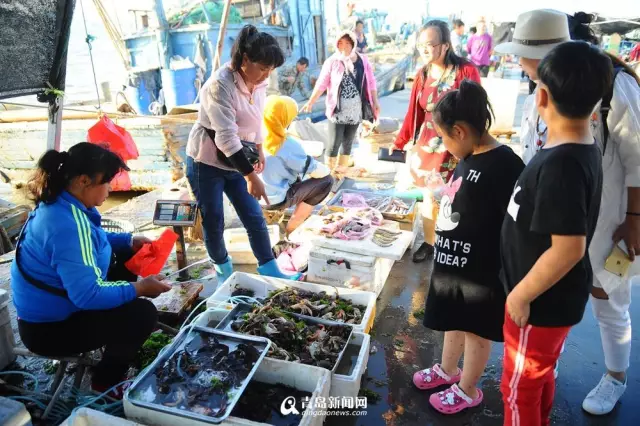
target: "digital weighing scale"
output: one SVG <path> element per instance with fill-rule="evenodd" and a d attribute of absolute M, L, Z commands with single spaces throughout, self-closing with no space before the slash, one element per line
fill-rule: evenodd
<path fill-rule="evenodd" d="M 159 226 L 172 226 L 174 231 L 179 236 L 176 245 L 176 254 L 180 278 L 184 279 L 188 279 L 186 248 L 184 236 L 184 227 L 193 227 L 196 221 L 198 208 L 196 201 L 186 200 L 157 200 L 153 220 L 153 224 Z"/>

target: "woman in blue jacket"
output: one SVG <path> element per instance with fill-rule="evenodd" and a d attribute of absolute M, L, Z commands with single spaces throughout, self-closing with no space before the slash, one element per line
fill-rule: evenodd
<path fill-rule="evenodd" d="M 40 160 L 36 174 L 28 185 L 37 207 L 30 214 L 18 243 L 11 271 L 11 284 L 21 340 L 29 350 L 42 356 L 69 356 L 105 347 L 104 356 L 94 371 L 92 385 L 95 391 L 104 391 L 122 381 L 129 365 L 144 342 L 156 326 L 157 312 L 153 304 L 138 296 L 155 297 L 171 288 L 156 275 L 136 282 L 137 277 L 126 270 L 122 264 L 149 240 L 129 234 L 105 232 L 101 227 L 101 217 L 96 208 L 104 203 L 110 192 L 110 182 L 119 171 L 128 169 L 124 162 L 115 154 L 97 145 L 81 142 L 65 152 L 47 151 Z"/>

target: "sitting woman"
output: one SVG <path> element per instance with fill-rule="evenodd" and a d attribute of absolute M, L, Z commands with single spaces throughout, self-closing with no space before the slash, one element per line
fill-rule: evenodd
<path fill-rule="evenodd" d="M 37 206 L 30 214 L 17 244 L 15 258 L 11 270 L 11 286 L 18 317 L 19 334 L 25 346 L 34 353 L 44 356 L 70 356 L 106 347 L 101 361 L 94 370 L 92 388 L 101 393 L 122 381 L 137 352 L 156 326 L 157 314 L 155 305 L 139 296 L 154 297 L 171 289 L 159 276 L 152 276 L 136 282 L 137 277 L 126 270 L 122 264 L 150 240 L 124 233 L 107 233 L 101 227 L 101 217 L 96 208 L 104 203 L 110 192 L 110 182 L 119 171 L 128 169 L 124 162 L 115 154 L 97 145 L 86 143 L 74 145 L 68 152 L 49 151 L 39 160 L 37 172 L 28 186 Z M 121 389 L 115 389 L 110 395 L 122 398 Z"/>
<path fill-rule="evenodd" d="M 266 135 L 263 147 L 266 158 L 264 171 L 261 175 L 267 195 L 271 203 L 269 210 L 283 210 L 296 205 L 295 210 L 286 227 L 287 234 L 292 232 L 307 219 L 315 207 L 325 199 L 331 190 L 333 183 L 329 168 L 307 155 L 299 142 L 287 134 L 287 129 L 298 113 L 297 103 L 294 99 L 284 96 L 270 96 L 266 102 L 264 113 L 264 123 L 266 130 Z"/>

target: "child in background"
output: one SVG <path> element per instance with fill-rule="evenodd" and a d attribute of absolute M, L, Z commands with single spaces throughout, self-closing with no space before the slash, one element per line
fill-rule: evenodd
<path fill-rule="evenodd" d="M 447 150 L 459 160 L 449 184 L 444 187 L 439 172 L 432 175 L 440 181 L 434 192 L 441 194 L 439 214 L 437 220 L 433 271 L 426 303 L 424 323 L 427 328 L 446 332 L 441 363 L 415 374 L 413 380 L 416 387 L 425 390 L 452 384 L 447 390 L 432 394 L 429 400 L 434 408 L 444 414 L 453 414 L 482 403 L 483 394 L 477 385 L 488 361 L 492 341 L 502 341 L 505 295 L 499 276 L 500 268 L 500 231 L 513 187 L 524 166 L 522 160 L 508 147 L 500 144 L 488 132 L 492 122 L 492 111 L 486 91 L 477 83 L 464 79 L 459 88 L 448 93 L 436 104 L 434 115 L 435 126 Z M 462 371 L 457 367 L 464 352 L 464 367 Z"/>
<path fill-rule="evenodd" d="M 265 190 L 270 202 L 269 210 L 284 210 L 295 205 L 294 211 L 286 227 L 287 235 L 292 232 L 307 219 L 315 207 L 327 197 L 333 185 L 333 180 L 327 167 L 306 154 L 301 144 L 291 136 L 287 136 L 287 129 L 298 113 L 297 102 L 292 98 L 285 96 L 269 96 L 266 101 L 263 120 L 266 131 L 266 135 L 263 147 L 265 154 L 265 169 L 260 176 L 265 186 Z"/>
<path fill-rule="evenodd" d="M 546 144 L 526 167 L 515 186 L 502 229 L 501 244 L 504 283 L 508 293 L 504 327 L 504 355 L 501 387 L 505 410 L 504 424 L 535 425 L 548 425 L 553 402 L 555 382 L 553 371 L 563 343 L 571 327 L 582 320 L 593 279 L 592 270 L 587 252 L 597 222 L 602 190 L 601 153 L 590 132 L 590 116 L 612 82 L 612 65 L 610 59 L 597 48 L 583 42 L 566 42 L 557 46 L 543 59 L 538 68 L 539 85 L 536 96 L 537 111 L 548 127 Z"/>

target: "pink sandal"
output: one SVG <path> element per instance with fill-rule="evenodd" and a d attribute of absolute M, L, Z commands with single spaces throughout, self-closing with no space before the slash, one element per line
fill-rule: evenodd
<path fill-rule="evenodd" d="M 421 390 L 426 390 L 445 385 L 450 385 L 459 382 L 461 377 L 462 371 L 458 368 L 457 374 L 452 376 L 447 375 L 441 368 L 440 364 L 436 364 L 432 367 L 416 372 L 413 377 L 413 382 L 416 387 Z"/>
<path fill-rule="evenodd" d="M 456 383 L 444 391 L 432 394 L 429 399 L 430 404 L 439 412 L 443 414 L 456 414 L 468 408 L 474 407 L 480 404 L 483 399 L 483 395 L 482 391 L 478 389 L 478 396 L 475 400 L 469 397 L 459 388 Z"/>

